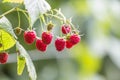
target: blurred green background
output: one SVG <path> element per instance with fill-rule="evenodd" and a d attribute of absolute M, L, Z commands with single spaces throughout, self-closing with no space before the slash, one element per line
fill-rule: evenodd
<path fill-rule="evenodd" d="M 23 32 L 22 34 L 18 36 L 21 44 L 23 44 L 30 54 L 34 62 L 38 77 L 37 80 L 120 80 L 120 0 L 47 0 L 51 5 L 53 9 L 55 8 L 59 9 L 60 8 L 67 18 L 73 17 L 73 23 L 80 31 L 81 38 L 82 38 L 80 43 L 71 49 L 69 50 L 65 49 L 65 50 L 61 52 L 57 52 L 55 49 L 54 44 L 54 39 L 52 43 L 48 48 L 46 53 L 42 53 L 36 50 L 34 44 L 31 46 L 26 45 L 24 42 L 23 37 Z M 0 80 L 29 80 L 27 70 L 25 69 L 21 77 L 17 75 L 17 69 L 16 58 L 15 49 L 14 47 L 9 50 L 10 56 L 7 64 L 3 65 L 0 64 Z M 17 6 L 19 4 L 7 3 L 2 3 L 2 0 L 0 0 L 0 14 L 4 13 L 5 12 L 13 7 Z M 10 21 L 15 29 L 16 26 L 17 28 L 18 20 L 17 13 L 15 12 L 14 12 L 6 16 Z M 27 20 L 24 15 L 20 12 L 21 18 L 21 27 L 26 30 L 28 26 L 28 24 Z M 41 32 L 39 22 L 37 22 L 34 26 L 38 36 L 42 33 Z M 55 29 L 54 27 L 53 33 L 56 35 L 60 28 L 60 24 L 54 20 L 52 21 L 55 23 L 57 23 Z M 24 8 L 23 4 L 20 8 Z"/>

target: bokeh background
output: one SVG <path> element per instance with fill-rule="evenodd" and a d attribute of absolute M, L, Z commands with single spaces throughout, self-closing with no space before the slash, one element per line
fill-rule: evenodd
<path fill-rule="evenodd" d="M 34 62 L 35 67 L 37 72 L 38 79 L 36 80 L 120 80 L 120 0 L 47 0 L 51 5 L 53 9 L 55 8 L 59 9 L 60 8 L 67 18 L 68 18 L 72 17 L 73 21 L 73 24 L 75 24 L 76 28 L 80 30 L 81 40 L 81 42 L 70 50 L 66 49 L 65 50 L 61 52 L 57 52 L 55 49 L 54 44 L 54 40 L 52 43 L 48 48 L 46 52 L 42 53 L 36 50 L 34 44 L 30 46 L 29 46 L 24 43 L 23 36 L 23 32 L 22 34 L 18 36 L 21 44 L 23 44 L 31 56 Z M 14 47 L 9 50 L 10 56 L 7 64 L 3 65 L 0 64 L 0 80 L 28 80 L 28 74 L 26 68 L 21 76 L 17 76 L 17 67 L 16 58 L 15 47 Z M 2 3 L 2 0 L 0 0 L 0 14 L 1 14 L 14 7 L 18 5 L 19 4 L 7 3 Z M 15 12 L 14 12 L 7 15 L 6 16 L 10 21 L 15 29 L 16 26 L 17 28 L 18 20 L 17 13 Z M 28 25 L 27 19 L 25 17 L 22 13 L 20 13 L 21 17 L 21 27 L 25 30 L 27 29 Z M 57 21 L 53 19 L 53 23 L 57 23 L 53 31 L 54 35 L 55 35 L 59 34 L 60 26 L 61 24 Z M 40 26 L 38 20 L 34 26 L 38 36 L 40 36 L 41 32 Z M 23 5 L 19 6 L 24 9 Z"/>

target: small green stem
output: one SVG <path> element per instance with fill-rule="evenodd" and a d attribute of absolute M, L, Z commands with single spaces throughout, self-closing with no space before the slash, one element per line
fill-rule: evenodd
<path fill-rule="evenodd" d="M 14 8 L 10 9 L 10 10 L 6 12 L 1 15 L 0 14 L 0 18 L 14 11 L 16 11 L 16 8 Z"/>
<path fill-rule="evenodd" d="M 18 7 L 18 11 L 20 11 L 24 14 L 27 19 L 29 23 L 29 29 L 32 30 L 32 27 L 30 23 L 31 23 L 29 16 L 25 13 L 27 13 L 27 11 L 23 10 L 19 8 Z"/>
<path fill-rule="evenodd" d="M 17 10 L 23 12 L 27 13 L 27 11 L 19 8 L 17 8 Z"/>
<path fill-rule="evenodd" d="M 17 11 L 18 15 L 18 27 L 20 27 L 20 15 L 19 11 Z"/>
<path fill-rule="evenodd" d="M 45 14 L 46 16 L 50 16 L 55 18 L 61 21 L 65 20 L 55 15 L 49 14 Z"/>
<path fill-rule="evenodd" d="M 60 14 L 63 18 L 63 22 L 65 23 L 69 23 L 74 30 L 76 30 L 76 29 L 73 24 L 69 21 L 67 21 L 64 15 L 61 11 L 61 10 L 60 8 L 58 12 L 58 10 L 54 10 L 59 13 L 59 16 Z"/>
<path fill-rule="evenodd" d="M 76 29 L 72 23 L 68 21 L 67 21 L 71 26 L 73 29 L 73 30 L 77 30 Z"/>
<path fill-rule="evenodd" d="M 39 21 L 43 32 L 44 29 L 43 28 L 42 20 L 40 16 Z"/>
<path fill-rule="evenodd" d="M 61 9 L 58 10 L 56 9 L 53 10 L 56 11 L 58 15 L 59 15 L 63 18 L 63 22 L 66 23 L 66 18 L 61 11 Z"/>
<path fill-rule="evenodd" d="M 45 14 L 46 16 L 50 16 L 55 18 L 59 20 L 64 22 L 64 19 L 59 17 L 56 15 L 49 14 Z M 67 24 L 68 22 L 75 31 L 76 29 L 72 23 L 68 21 L 67 20 Z"/>
<path fill-rule="evenodd" d="M 40 17 L 42 21 L 45 25 L 47 24 L 45 20 L 44 15 L 41 15 Z"/>
<path fill-rule="evenodd" d="M 60 37 L 62 37 L 63 35 L 61 30 L 59 31 L 60 32 Z M 60 21 L 61 22 L 61 25 L 63 24 L 63 21 Z M 61 26 L 61 27 L 63 27 Z M 60 28 L 60 29 L 62 29 Z"/>
<path fill-rule="evenodd" d="M 26 13 L 27 13 L 27 11 L 19 8 L 18 7 L 14 7 L 16 8 L 13 8 L 6 12 L 1 15 L 0 14 L 0 18 L 1 18 L 6 15 L 14 11 L 19 11 L 21 11 L 25 16 L 28 20 L 29 24 L 29 28 L 32 29 L 32 25 L 31 24 L 30 25 L 31 21 L 29 17 Z M 18 28 L 20 25 L 20 17 L 19 12 L 18 12 L 18 17 L 19 21 L 18 24 Z"/>

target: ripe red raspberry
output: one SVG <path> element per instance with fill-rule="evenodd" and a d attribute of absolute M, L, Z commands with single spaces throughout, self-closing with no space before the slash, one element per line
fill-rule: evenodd
<path fill-rule="evenodd" d="M 64 49 L 66 44 L 65 39 L 61 38 L 57 38 L 55 41 L 55 46 L 57 51 L 62 51 Z"/>
<path fill-rule="evenodd" d="M 32 30 L 30 31 L 25 31 L 24 34 L 24 40 L 27 44 L 31 44 L 35 41 L 36 37 L 36 32 Z"/>
<path fill-rule="evenodd" d="M 62 33 L 65 34 L 69 33 L 71 31 L 71 27 L 72 26 L 66 24 L 62 25 Z"/>
<path fill-rule="evenodd" d="M 36 48 L 41 51 L 43 52 L 46 51 L 47 45 L 43 43 L 44 42 L 40 39 L 37 39 L 36 42 Z"/>
<path fill-rule="evenodd" d="M 75 34 L 72 34 L 70 37 L 69 41 L 74 45 L 80 42 L 80 38 L 81 39 L 79 35 Z"/>
<path fill-rule="evenodd" d="M 46 45 L 47 43 L 47 45 L 51 43 L 53 37 L 52 33 L 48 32 L 43 32 L 42 35 L 42 40 Z"/>
<path fill-rule="evenodd" d="M 8 53 L 4 52 L 2 53 L 0 53 L 0 62 L 1 64 L 5 64 L 7 62 L 8 58 Z"/>
<path fill-rule="evenodd" d="M 66 42 L 66 48 L 70 49 L 71 47 L 72 49 L 73 44 L 68 40 Z"/>

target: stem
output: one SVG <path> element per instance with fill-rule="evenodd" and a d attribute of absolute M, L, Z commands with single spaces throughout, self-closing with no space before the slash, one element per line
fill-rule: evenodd
<path fill-rule="evenodd" d="M 58 10 L 56 9 L 53 10 L 56 11 L 58 15 L 59 15 L 63 18 L 63 22 L 66 23 L 66 18 L 61 11 L 61 9 Z"/>
<path fill-rule="evenodd" d="M 23 10 L 19 8 L 18 7 L 18 11 L 20 11 L 24 14 L 27 19 L 29 23 L 29 28 L 32 29 L 32 26 L 30 24 L 31 22 L 29 17 L 26 13 L 28 12 L 24 10 Z"/>
<path fill-rule="evenodd" d="M 54 11 L 59 12 L 59 16 L 60 14 L 63 18 L 63 22 L 66 23 L 66 22 L 70 24 L 73 29 L 76 30 L 76 29 L 73 24 L 69 21 L 67 21 L 64 15 L 61 11 L 61 9 L 57 10 Z"/>
<path fill-rule="evenodd" d="M 44 29 L 43 28 L 42 20 L 43 19 L 39 18 L 40 24 L 43 32 Z"/>
<path fill-rule="evenodd" d="M 65 20 L 55 15 L 49 14 L 45 14 L 46 16 L 50 16 L 55 18 L 61 21 L 63 21 Z"/>
<path fill-rule="evenodd" d="M 16 8 L 14 8 L 10 9 L 10 10 L 6 12 L 1 15 L 0 14 L 0 18 L 16 10 Z"/>
<path fill-rule="evenodd" d="M 26 13 L 27 11 L 21 9 L 17 7 L 13 8 L 6 12 L 1 15 L 0 14 L 0 18 L 1 18 L 6 15 L 14 11 L 19 11 L 21 11 L 25 16 L 28 20 L 29 24 L 29 28 L 32 29 L 32 27 L 30 23 L 31 23 L 30 19 Z M 19 12 L 18 13 L 18 17 L 19 21 L 18 26 L 20 26 L 20 17 Z"/>
<path fill-rule="evenodd" d="M 64 22 L 64 19 L 59 17 L 55 15 L 49 14 L 45 14 L 46 16 L 50 16 L 55 18 L 59 20 Z M 76 29 L 72 23 L 68 21 L 67 20 L 67 24 L 68 22 L 75 31 Z"/>
<path fill-rule="evenodd" d="M 45 25 L 47 24 L 45 20 L 44 15 L 41 15 L 40 17 L 42 21 Z"/>
<path fill-rule="evenodd" d="M 62 37 L 63 36 L 62 31 L 60 30 L 60 37 Z M 61 22 L 61 26 L 64 23 L 62 21 L 60 21 Z M 61 27 L 62 27 L 62 26 Z M 60 28 L 61 29 L 61 28 Z"/>
<path fill-rule="evenodd" d="M 17 11 L 18 15 L 18 27 L 20 27 L 20 15 L 19 11 Z"/>
<path fill-rule="evenodd" d="M 57 16 L 58 15 L 49 14 L 45 14 L 45 16 L 46 16 L 50 17 L 48 16 L 53 17 L 59 20 L 64 22 L 64 19 Z M 62 32 L 60 30 L 60 35 L 62 38 Z M 62 22 L 61 21 L 61 23 L 62 23 Z"/>
<path fill-rule="evenodd" d="M 73 30 L 77 30 L 76 29 L 72 23 L 68 21 L 67 21 L 71 26 L 73 29 Z"/>

